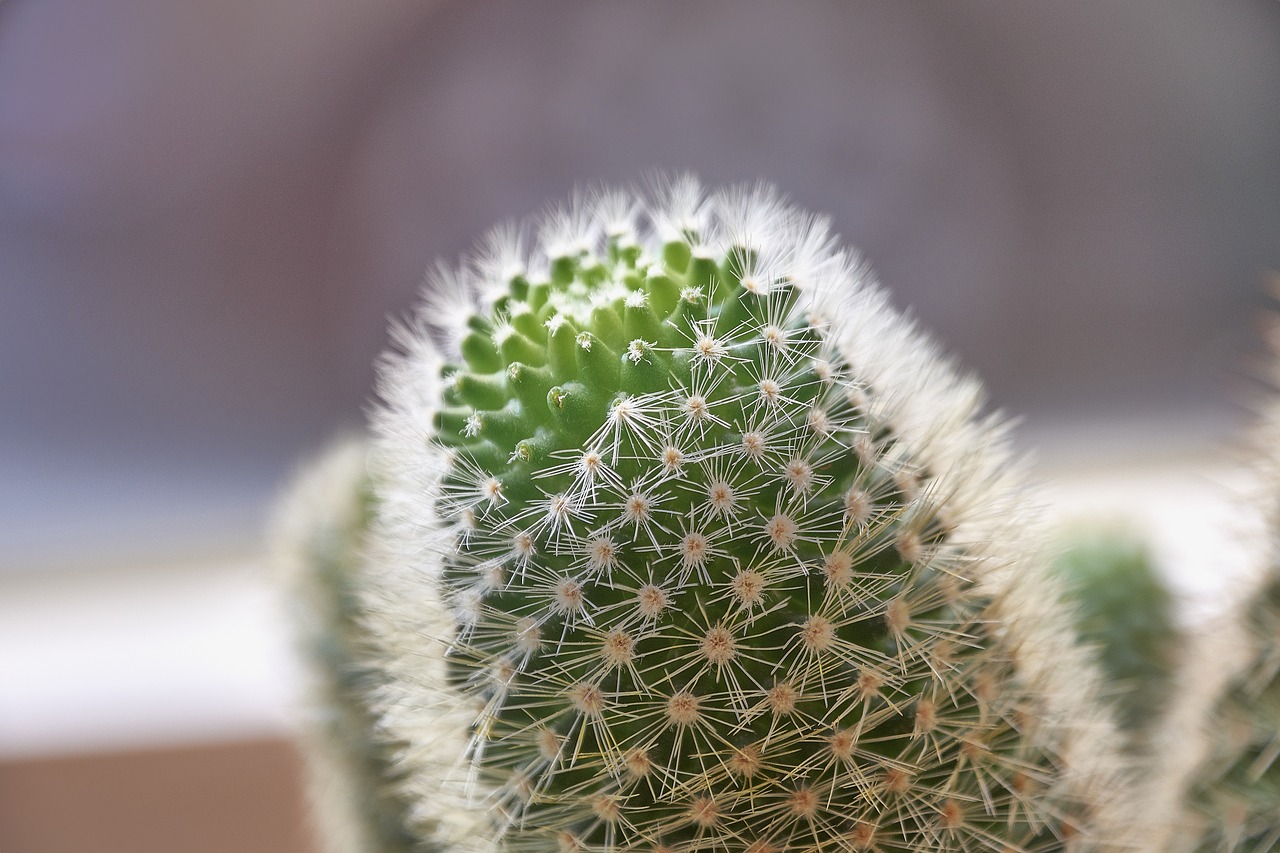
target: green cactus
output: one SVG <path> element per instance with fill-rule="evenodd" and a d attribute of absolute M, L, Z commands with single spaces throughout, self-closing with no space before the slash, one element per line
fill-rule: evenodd
<path fill-rule="evenodd" d="M 1129 738 L 1130 754 L 1147 755 L 1150 738 L 1162 722 L 1173 688 L 1173 677 L 1184 643 L 1176 621 L 1174 597 L 1160 577 L 1144 543 L 1134 533 L 1117 527 L 1066 533 L 1068 544 L 1054 565 L 1062 576 L 1071 602 L 1076 608 L 1076 626 L 1083 643 L 1095 648 L 1109 687 L 1108 692 L 1117 706 L 1117 720 Z"/>
<path fill-rule="evenodd" d="M 366 660 L 368 649 L 357 592 L 364 556 L 364 543 L 375 507 L 366 462 L 368 451 L 367 441 L 346 438 L 330 447 L 299 476 L 281 502 L 273 529 L 274 562 L 287 586 L 300 657 L 306 665 L 308 697 L 303 736 L 312 813 L 323 849 L 334 853 L 406 853 L 423 850 L 418 832 L 410 827 L 408 806 L 397 790 L 397 776 L 388 747 L 375 733 L 377 713 L 370 702 L 381 676 Z"/>
<path fill-rule="evenodd" d="M 1226 567 L 1243 557 L 1227 606 L 1196 629 L 1176 685 L 1176 697 L 1160 744 L 1164 759 L 1151 780 L 1152 794 L 1147 798 L 1162 830 L 1149 849 L 1163 853 L 1216 853 L 1223 851 L 1262 853 L 1280 848 L 1280 696 L 1280 552 L 1277 548 L 1280 512 L 1280 405 L 1270 404 L 1254 431 L 1247 460 L 1255 480 L 1250 492 L 1238 501 Z M 1280 354 L 1280 340 L 1271 341 L 1273 354 Z M 1274 368 L 1280 378 L 1280 358 Z"/>
<path fill-rule="evenodd" d="M 1167 771 L 1166 794 L 1180 798 L 1182 806 L 1170 812 L 1170 851 L 1243 851 L 1262 853 L 1280 846 L 1280 703 L 1280 575 L 1273 568 L 1239 605 L 1209 625 L 1181 686 L 1187 696 L 1186 707 L 1171 729 L 1168 748 L 1182 752 Z"/>
<path fill-rule="evenodd" d="M 611 192 L 546 217 L 537 245 L 526 251 L 520 232 L 505 231 L 469 266 L 441 277 L 434 298 L 385 365 L 378 429 L 387 486 L 381 564 L 367 597 L 391 681 L 387 727 L 415 747 L 403 759 L 422 812 L 455 818 L 454 847 L 519 851 L 1044 850 L 1105 848 L 1115 790 L 1116 750 L 1094 700 L 1094 683 L 1045 568 L 1016 544 L 1025 534 L 1002 423 L 977 416 L 982 394 L 974 381 L 959 377 L 817 222 L 759 189 L 704 196 L 692 181 L 676 181 L 656 201 Z"/>

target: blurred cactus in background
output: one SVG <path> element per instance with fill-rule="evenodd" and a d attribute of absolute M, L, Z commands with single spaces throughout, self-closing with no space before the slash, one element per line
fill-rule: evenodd
<path fill-rule="evenodd" d="M 1280 581 L 1273 566 L 1259 575 L 1234 606 L 1199 629 L 1191 639 L 1189 658 L 1176 683 L 1169 722 L 1155 742 L 1157 762 L 1152 769 L 1147 797 L 1157 831 L 1143 849 L 1158 853 L 1210 853 L 1214 851 L 1272 851 L 1280 844 L 1280 701 Z"/>
<path fill-rule="evenodd" d="M 1194 851 L 1238 850 L 1245 851 L 1271 851 L 1280 845 L 1280 724 L 1280 578 L 1273 572 L 1231 617 L 1235 625 L 1230 630 L 1242 634 L 1229 647 L 1229 653 L 1202 661 L 1204 669 L 1215 666 L 1232 673 L 1203 723 L 1204 759 L 1190 781 L 1188 799 L 1188 825 L 1196 829 L 1200 837 Z"/>
<path fill-rule="evenodd" d="M 1158 848 L 1174 851 L 1270 851 L 1280 847 L 1280 691 L 1280 404 L 1269 403 L 1248 447 L 1245 464 L 1257 474 L 1257 489 L 1238 500 L 1237 536 L 1255 558 L 1251 576 L 1237 590 L 1230 607 L 1200 629 L 1177 687 L 1177 700 L 1161 746 L 1166 754 L 1165 766 L 1158 767 L 1153 804 L 1168 832 Z M 1272 320 L 1272 380 L 1280 379 L 1280 328 Z"/>
<path fill-rule="evenodd" d="M 1184 641 L 1177 623 L 1176 600 L 1159 575 L 1146 545 L 1133 531 L 1112 527 L 1100 529 L 1074 528 L 1063 535 L 1066 546 L 1054 564 L 1076 609 L 1076 626 L 1082 642 L 1095 649 L 1108 682 L 1107 693 L 1117 706 L 1117 720 L 1128 737 L 1132 756 L 1146 756 L 1150 747 L 1149 740 L 1162 723 L 1173 688 L 1174 672 L 1181 659 Z"/>
<path fill-rule="evenodd" d="M 279 508 L 273 536 L 275 564 L 286 582 L 308 693 L 302 734 L 312 812 L 322 849 L 331 853 L 405 853 L 422 849 L 407 824 L 407 806 L 397 793 L 397 777 L 385 739 L 376 735 L 376 713 L 371 705 L 382 677 L 366 660 L 368 652 L 357 589 L 374 498 L 367 468 L 368 443 L 352 437 L 332 445 L 294 483 Z"/>
<path fill-rule="evenodd" d="M 503 229 L 462 269 L 438 271 L 428 301 L 384 365 L 377 460 L 380 511 L 361 604 L 385 684 L 376 689 L 418 827 L 447 849 L 538 851 L 1018 850 L 1107 849 L 1123 804 L 1116 741 L 1055 581 L 1035 552 L 1003 421 L 981 414 L 982 395 L 868 280 L 864 266 L 835 243 L 824 222 L 792 209 L 765 188 L 706 194 L 691 180 L 674 180 L 649 196 L 603 192 L 546 215 L 536 230 Z"/>

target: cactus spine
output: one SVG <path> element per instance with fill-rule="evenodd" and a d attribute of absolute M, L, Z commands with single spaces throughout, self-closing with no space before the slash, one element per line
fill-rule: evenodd
<path fill-rule="evenodd" d="M 759 189 L 704 196 L 695 183 L 681 179 L 649 198 L 607 192 L 546 216 L 535 245 L 508 229 L 466 267 L 438 276 L 435 296 L 383 369 L 384 409 L 376 416 L 386 488 L 379 562 L 367 598 L 390 678 L 387 726 L 413 747 L 402 757 L 422 815 L 450 815 L 456 848 L 529 851 L 1046 850 L 1102 848 L 1116 764 L 1107 726 L 1094 709 L 1094 676 L 1072 643 L 1070 626 L 1043 565 L 1014 546 L 1022 530 L 1003 425 L 979 415 L 981 389 L 955 372 L 816 221 Z"/>
<path fill-rule="evenodd" d="M 399 796 L 389 748 L 375 733 L 377 713 L 371 702 L 381 675 L 366 661 L 367 646 L 358 594 L 367 531 L 374 507 L 367 467 L 368 442 L 352 438 L 331 445 L 294 483 L 280 504 L 273 530 L 274 562 L 286 586 L 308 692 L 303 738 L 312 814 L 318 839 L 328 853 L 405 853 L 421 849 L 409 824 L 407 803 Z"/>

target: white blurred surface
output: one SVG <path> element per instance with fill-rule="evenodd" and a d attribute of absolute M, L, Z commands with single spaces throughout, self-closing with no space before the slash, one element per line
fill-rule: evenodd
<path fill-rule="evenodd" d="M 1239 501 L 1248 493 L 1247 478 L 1216 464 L 1203 463 L 1180 466 L 1136 466 L 1081 475 L 1063 474 L 1043 491 L 1053 519 L 1066 530 L 1119 527 L 1136 532 L 1150 546 L 1152 557 L 1178 599 L 1184 623 L 1195 624 L 1213 613 L 1225 602 L 1225 596 L 1252 572 L 1259 551 L 1248 544 L 1257 542 L 1258 531 L 1238 511 Z"/>
<path fill-rule="evenodd" d="M 164 492 L 166 517 L 206 511 L 215 476 L 237 489 L 282 476 L 305 447 L 362 418 L 389 315 L 408 309 L 427 266 L 454 259 L 495 222 L 532 213 L 586 182 L 634 183 L 652 168 L 695 171 L 712 185 L 768 179 L 864 253 L 896 299 L 984 379 L 996 400 L 1038 422 L 1179 406 L 1186 412 L 1223 406 L 1239 352 L 1248 348 L 1262 269 L 1280 269 L 1280 3 L 1264 0 L 912 4 L 690 0 L 680 3 L 519 2 L 358 4 L 336 0 L 68 0 L 0 3 L 0 573 L 43 535 L 61 541 L 82 510 L 131 509 L 138 491 Z M 131 536 L 160 515 L 143 510 L 122 520 Z"/>
<path fill-rule="evenodd" d="M 389 312 L 403 312 L 433 258 L 452 259 L 492 222 L 539 208 L 583 180 L 635 181 L 650 167 L 696 170 L 712 183 L 768 178 L 863 249 L 896 296 L 986 381 L 996 399 L 1044 425 L 1068 415 L 1113 419 L 1092 435 L 1066 428 L 1040 457 L 1045 499 L 1065 521 L 1133 521 L 1195 613 L 1244 567 L 1247 532 L 1228 507 L 1241 479 L 1202 448 L 1230 430 L 1185 416 L 1222 409 L 1258 303 L 1259 271 L 1280 266 L 1280 113 L 1272 107 L 1280 71 L 1275 1 L 912 5 L 703 1 L 678 4 L 338 2 L 331 0 L 124 2 L 0 3 L 0 755 L 16 755 L 234 736 L 283 728 L 295 679 L 256 546 L 259 518 L 289 464 L 340 424 L 360 421 Z M 1177 408 L 1159 423 L 1115 425 L 1114 417 Z"/>
<path fill-rule="evenodd" d="M 226 565 L 171 566 L 163 571 L 50 573 L 0 583 L 0 758 L 248 737 L 286 730 L 297 679 L 279 604 L 258 560 L 243 560 Z"/>
<path fill-rule="evenodd" d="M 286 733 L 298 684 L 284 613 L 260 555 L 246 554 L 236 558 L 173 564 L 150 569 L 45 572 L 0 578 L 0 758 Z M 1068 440 L 1044 436 L 1035 474 L 1053 526 L 1128 525 L 1146 537 L 1160 566 L 1179 593 L 1189 620 L 1200 618 L 1249 567 L 1251 532 L 1237 507 L 1249 490 L 1248 473 L 1232 466 L 1227 454 L 1191 453 L 1175 433 L 1130 427 L 1072 429 Z"/>

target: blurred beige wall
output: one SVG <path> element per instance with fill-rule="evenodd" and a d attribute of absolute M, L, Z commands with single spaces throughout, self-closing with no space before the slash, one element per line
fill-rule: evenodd
<path fill-rule="evenodd" d="M 8 853 L 304 853 L 318 849 L 307 823 L 307 808 L 301 782 L 300 762 L 291 745 L 280 739 L 258 740 L 20 760 L 0 760 L 0 849 Z"/>

